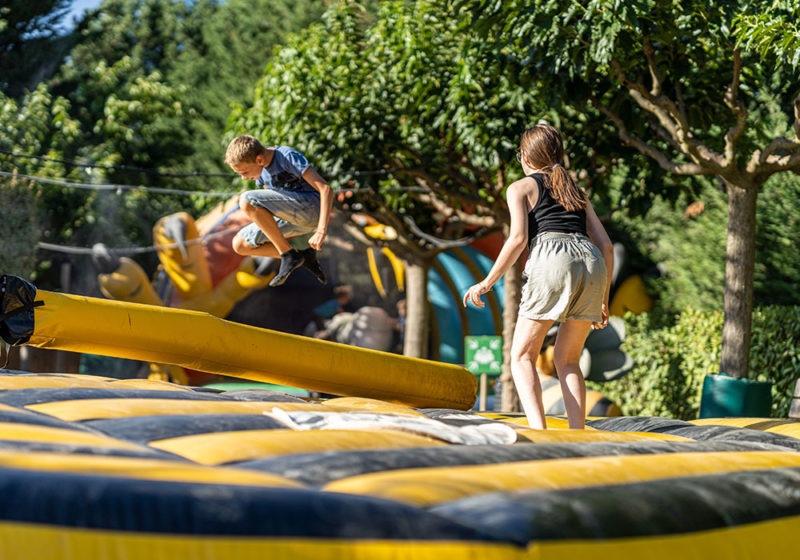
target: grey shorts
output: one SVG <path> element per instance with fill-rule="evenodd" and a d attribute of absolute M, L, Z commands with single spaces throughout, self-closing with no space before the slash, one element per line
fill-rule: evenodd
<path fill-rule="evenodd" d="M 275 217 L 275 221 L 286 239 L 302 236 L 313 232 L 319 223 L 320 199 L 319 191 L 292 191 L 270 188 L 244 192 L 240 196 L 254 206 L 268 209 Z M 268 238 L 254 222 L 242 228 L 237 234 L 250 246 L 256 248 L 269 242 Z"/>
<path fill-rule="evenodd" d="M 524 273 L 527 278 L 523 286 L 519 315 L 532 320 L 551 320 L 563 322 L 567 320 L 600 321 L 607 280 L 607 272 L 605 262 L 599 250 L 585 235 L 566 233 L 541 233 L 532 242 Z"/>

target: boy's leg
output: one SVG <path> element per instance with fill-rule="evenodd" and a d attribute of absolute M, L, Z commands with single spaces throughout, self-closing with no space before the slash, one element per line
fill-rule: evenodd
<path fill-rule="evenodd" d="M 545 337 L 554 320 L 535 320 L 519 317 L 514 332 L 511 353 L 511 366 L 512 376 L 524 411 L 527 417 L 530 429 L 546 429 L 546 424 L 541 385 L 535 365 L 540 350 Z"/>
<path fill-rule="evenodd" d="M 559 326 L 554 349 L 554 363 L 561 387 L 570 429 L 584 429 L 586 412 L 586 388 L 584 378 L 579 365 L 580 355 L 591 327 L 591 322 L 587 321 L 567 320 Z"/>
<path fill-rule="evenodd" d="M 279 271 L 269 284 L 274 287 L 283 284 L 291 273 L 305 263 L 307 257 L 299 251 L 291 247 L 286 238 L 309 232 L 315 226 L 318 219 L 319 206 L 318 197 L 299 193 L 281 191 L 273 189 L 244 192 L 240 198 L 240 206 L 247 216 L 251 218 L 279 253 L 281 260 Z M 292 221 L 309 222 L 297 224 Z"/>
<path fill-rule="evenodd" d="M 320 282 L 324 285 L 327 284 L 327 277 L 318 260 L 316 255 L 317 251 L 310 247 L 300 251 L 300 253 L 304 259 L 303 265 L 312 272 L 319 282 Z"/>
<path fill-rule="evenodd" d="M 232 248 L 237 254 L 247 256 L 260 256 L 274 258 L 279 258 L 280 254 L 271 243 L 267 242 L 260 245 L 254 246 L 248 240 L 256 234 L 261 233 L 260 229 L 256 232 L 248 232 L 247 228 L 251 226 L 246 226 L 235 236 L 232 242 Z M 254 223 L 250 225 L 257 228 Z"/>
<path fill-rule="evenodd" d="M 244 193 L 240 199 L 240 207 L 245 214 L 253 221 L 264 234 L 275 249 L 281 254 L 289 251 L 291 247 L 278 226 L 274 216 L 271 211 L 264 207 L 255 205 L 244 196 L 250 193 Z"/>

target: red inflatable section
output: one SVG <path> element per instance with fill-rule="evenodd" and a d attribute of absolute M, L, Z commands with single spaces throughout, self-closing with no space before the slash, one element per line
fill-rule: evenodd
<path fill-rule="evenodd" d="M 470 244 L 474 248 L 480 252 L 495 261 L 504 243 L 504 238 L 501 232 L 497 232 L 486 237 L 480 239 Z"/>
<path fill-rule="evenodd" d="M 208 265 L 211 278 L 212 286 L 217 286 L 219 282 L 237 269 L 244 257 L 232 251 L 232 241 L 237 231 L 250 222 L 246 215 L 238 207 L 238 197 L 233 197 L 224 203 L 220 204 L 196 221 L 199 233 L 204 237 L 211 236 L 204 242 L 204 256 Z"/>

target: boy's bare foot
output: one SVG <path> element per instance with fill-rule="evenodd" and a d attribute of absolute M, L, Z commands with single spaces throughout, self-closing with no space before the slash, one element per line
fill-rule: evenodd
<path fill-rule="evenodd" d="M 327 280 L 326 275 L 319 262 L 316 255 L 317 251 L 310 247 L 300 252 L 304 259 L 304 266 L 311 271 L 314 275 L 323 285 L 327 284 Z"/>
<path fill-rule="evenodd" d="M 269 286 L 274 287 L 282 285 L 292 272 L 304 264 L 304 258 L 299 251 L 295 249 L 291 249 L 288 251 L 281 254 L 281 261 L 279 270 L 275 277 L 269 282 Z"/>

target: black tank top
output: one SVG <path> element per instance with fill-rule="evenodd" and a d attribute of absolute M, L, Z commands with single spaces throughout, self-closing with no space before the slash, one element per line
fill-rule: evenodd
<path fill-rule="evenodd" d="M 535 207 L 528 213 L 528 243 L 539 233 L 551 232 L 566 233 L 578 233 L 586 235 L 586 210 L 569 211 L 553 198 L 551 191 L 545 186 L 542 174 L 534 174 L 530 176 L 535 179 L 539 188 L 539 195 Z"/>

